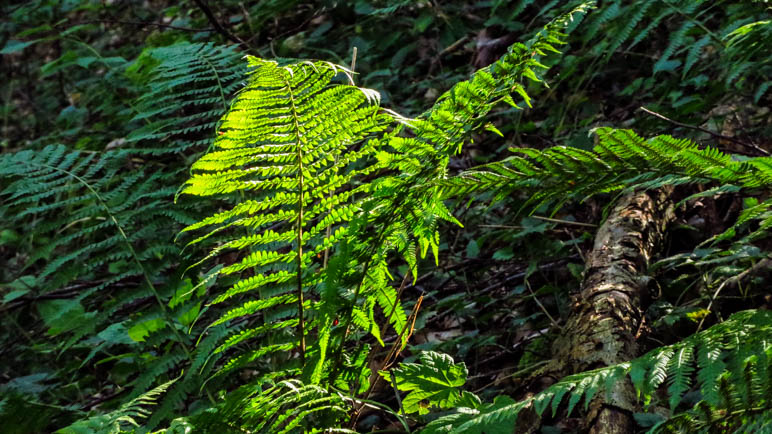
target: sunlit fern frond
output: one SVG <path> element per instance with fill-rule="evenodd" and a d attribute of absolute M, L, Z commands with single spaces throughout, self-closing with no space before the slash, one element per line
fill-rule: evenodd
<path fill-rule="evenodd" d="M 250 80 L 223 118 L 213 151 L 199 159 L 192 167 L 193 174 L 182 192 L 190 195 L 243 197 L 236 205 L 187 227 L 184 231 L 202 234 L 189 245 L 221 240 L 202 261 L 230 251 L 242 252 L 240 260 L 219 270 L 217 276 L 242 275 L 242 279 L 213 299 L 212 305 L 228 301 L 236 305 L 213 323 L 220 324 L 263 312 L 264 320 L 231 337 L 215 351 L 219 353 L 254 338 L 271 334 L 272 343 L 244 353 L 229 362 L 222 373 L 273 353 L 299 349 L 302 355 L 305 351 L 305 335 L 316 318 L 326 256 L 347 234 L 348 223 L 360 210 L 362 198 L 367 197 L 373 187 L 364 178 L 385 166 L 375 157 L 382 145 L 373 135 L 385 130 L 393 118 L 379 108 L 378 94 L 373 91 L 335 82 L 336 77 L 348 75 L 344 68 L 325 62 L 306 62 L 282 66 L 275 62 L 250 58 Z M 317 382 L 327 349 L 324 336 L 314 340 L 315 363 L 318 367 L 310 377 Z"/>
<path fill-rule="evenodd" d="M 517 191 L 531 191 L 536 193 L 529 202 L 531 209 L 548 202 L 572 198 L 580 200 L 595 194 L 640 188 L 651 189 L 669 185 L 721 183 L 721 189 L 728 190 L 770 188 L 769 156 L 741 162 L 714 148 L 700 148 L 688 139 L 678 139 L 664 135 L 645 140 L 629 130 L 618 130 L 604 127 L 595 130 L 599 142 L 592 151 L 562 146 L 539 150 L 527 148 L 512 148 L 513 152 L 523 154 L 467 171 L 442 183 L 448 197 L 483 190 L 496 193 L 499 197 Z"/>

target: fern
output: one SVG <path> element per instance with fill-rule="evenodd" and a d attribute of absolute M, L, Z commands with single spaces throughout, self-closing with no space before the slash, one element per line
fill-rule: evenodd
<path fill-rule="evenodd" d="M 455 413 L 430 422 L 422 432 L 430 433 L 447 432 L 497 432 L 502 429 L 508 430 L 517 423 L 518 414 L 525 408 L 531 408 L 540 416 L 550 407 L 554 417 L 565 401 L 568 416 L 583 399 L 585 408 L 595 396 L 604 390 L 607 396 L 612 393 L 613 386 L 627 377 L 631 380 L 638 395 L 645 403 L 650 404 L 655 391 L 663 384 L 669 384 L 666 394 L 673 410 L 677 408 L 694 376 L 694 354 L 700 355 L 697 365 L 696 386 L 700 389 L 705 401 L 697 406 L 715 409 L 724 403 L 724 409 L 730 409 L 739 421 L 749 415 L 769 410 L 769 343 L 772 338 L 772 314 L 767 311 L 750 311 L 735 313 L 726 321 L 673 345 L 658 348 L 633 361 L 568 376 L 534 396 L 515 402 L 507 397 L 499 397 L 493 403 L 474 408 L 461 409 Z M 675 417 L 671 424 L 686 420 L 691 423 L 701 409 L 695 408 L 688 413 Z M 742 385 L 742 390 L 732 388 L 727 380 L 730 376 L 746 378 L 732 383 Z"/>
<path fill-rule="evenodd" d="M 146 82 L 149 88 L 138 101 L 134 121 L 145 125 L 132 131 L 126 140 L 141 146 L 129 151 L 144 154 L 158 155 L 206 150 L 211 144 L 217 122 L 227 109 L 233 94 L 241 86 L 246 74 L 239 54 L 234 47 L 219 46 L 211 43 L 183 43 L 165 47 L 147 49 L 138 58 L 132 71 L 141 80 Z"/>
<path fill-rule="evenodd" d="M 249 249 L 249 253 L 238 263 L 227 266 L 216 274 L 224 276 L 255 268 L 255 275 L 240 281 L 212 301 L 217 304 L 244 294 L 262 294 L 259 301 L 248 301 L 232 309 L 213 324 L 217 324 L 270 309 L 281 309 L 291 305 L 297 306 L 297 319 L 244 330 L 241 335 L 225 342 L 217 351 L 221 352 L 249 337 L 295 326 L 298 330 L 293 338 L 243 355 L 228 364 L 223 372 L 236 368 L 263 355 L 296 347 L 304 359 L 307 320 L 317 320 L 305 313 L 317 306 L 313 296 L 324 281 L 319 272 L 321 256 L 346 234 L 347 224 L 359 207 L 360 197 L 369 191 L 370 185 L 365 182 L 348 189 L 358 179 L 383 167 L 372 158 L 381 145 L 375 140 L 366 140 L 368 136 L 385 129 L 392 117 L 379 112 L 377 93 L 349 85 L 330 85 L 337 73 L 347 71 L 332 64 L 321 62 L 280 66 L 276 63 L 250 58 L 251 80 L 223 119 L 220 135 L 215 142 L 215 152 L 206 155 L 193 165 L 194 175 L 187 183 L 183 193 L 205 196 L 236 192 L 250 192 L 256 199 L 243 201 L 232 209 L 214 215 L 186 228 L 185 232 L 206 228 L 207 232 L 189 244 L 198 244 L 224 229 L 247 229 L 246 235 L 236 236 L 211 251 L 209 258 L 229 249 Z M 320 369 L 324 362 L 326 348 L 322 341 L 317 363 Z M 320 372 L 317 368 L 312 376 L 318 382 Z M 332 318 L 318 318 L 331 323 Z"/>
<path fill-rule="evenodd" d="M 64 322 L 64 317 L 44 317 L 51 331 L 69 332 L 70 336 L 60 350 L 91 345 L 80 342 L 91 334 L 105 334 L 111 321 L 122 321 L 124 336 L 104 341 L 92 350 L 86 362 L 112 346 L 130 346 L 144 356 L 135 362 L 140 374 L 131 380 L 129 392 L 123 402 L 139 396 L 152 384 L 180 373 L 179 369 L 189 363 L 194 372 L 188 371 L 172 388 L 147 423 L 148 428 L 155 426 L 173 414 L 189 396 L 201 393 L 202 379 L 197 374 L 208 374 L 218 359 L 212 352 L 212 338 L 203 340 L 207 344 L 196 351 L 183 331 L 199 312 L 201 291 L 179 289 L 175 278 L 163 278 L 187 259 L 173 239 L 180 228 L 193 222 L 194 207 L 185 202 L 174 208 L 170 206 L 183 172 L 157 160 L 140 170 L 132 169 L 137 154 L 166 155 L 173 153 L 204 151 L 211 142 L 215 124 L 227 108 L 233 93 L 243 84 L 244 67 L 235 49 L 207 44 L 183 44 L 146 50 L 126 73 L 149 88 L 134 108 L 137 112 L 133 122 L 144 125 L 128 135 L 128 144 L 101 154 L 70 151 L 61 146 L 50 146 L 38 152 L 27 151 L 0 156 L 0 177 L 9 181 L 5 191 L 9 200 L 3 202 L 6 214 L 15 218 L 7 224 L 19 224 L 30 218 L 43 219 L 50 223 L 35 226 L 35 232 L 28 235 L 32 242 L 41 245 L 27 263 L 43 262 L 44 267 L 38 278 L 46 291 L 57 291 L 72 281 L 87 280 L 86 288 L 65 304 L 74 308 L 60 312 L 72 318 L 64 330 L 53 326 Z M 154 356 L 155 350 L 171 340 L 179 344 L 160 357 Z M 222 339 L 222 327 L 209 330 L 210 337 Z M 36 238 L 52 237 L 53 243 L 36 243 Z M 145 307 L 147 298 L 156 302 Z M 116 287 L 122 290 L 103 291 Z"/>
<path fill-rule="evenodd" d="M 55 432 L 58 434 L 70 434 L 91 433 L 95 432 L 107 434 L 117 434 L 129 432 L 134 432 L 135 428 L 140 427 L 140 423 L 143 419 L 147 418 L 150 413 L 146 407 L 153 405 L 156 403 L 160 395 L 164 394 L 174 381 L 174 379 L 157 387 L 126 403 L 116 410 L 80 421 L 59 430 Z"/>
<path fill-rule="evenodd" d="M 739 369 L 720 372 L 714 379 L 719 395 L 715 398 L 705 399 L 697 403 L 692 409 L 675 415 L 658 423 L 651 428 L 650 432 L 661 433 L 688 432 L 700 433 L 716 431 L 742 433 L 756 432 L 761 429 L 768 429 L 772 424 L 772 403 L 769 399 L 772 395 L 772 378 L 770 374 L 772 354 L 772 346 L 767 348 L 740 361 Z"/>
<path fill-rule="evenodd" d="M 0 176 L 11 181 L 4 191 L 6 212 L 18 220 L 54 215 L 66 215 L 67 219 L 51 218 L 48 225 L 40 225 L 37 236 L 48 236 L 56 229 L 60 236 L 38 249 L 30 258 L 30 263 L 49 258 L 59 249 L 68 247 L 77 240 L 83 246 L 49 260 L 40 277 L 49 281 L 49 288 L 56 288 L 82 276 L 92 276 L 109 263 L 122 265 L 111 278 L 80 294 L 82 299 L 118 280 L 155 273 L 164 262 L 157 259 L 176 256 L 180 251 L 171 241 L 174 226 L 180 221 L 190 221 L 183 211 L 166 211 L 163 205 L 173 194 L 173 187 L 159 188 L 158 184 L 165 184 L 165 174 L 140 171 L 124 176 L 120 171 L 125 160 L 112 153 L 102 155 L 67 150 L 64 146 L 49 146 L 40 151 L 24 151 L 0 156 Z"/>
<path fill-rule="evenodd" d="M 758 103 L 772 84 L 768 78 L 772 63 L 765 54 L 765 49 L 772 40 L 772 20 L 760 20 L 743 25 L 729 33 L 724 37 L 727 47 L 724 60 L 729 63 L 730 67 L 724 76 L 728 85 L 752 67 L 755 73 L 763 79 L 753 95 L 754 102 Z"/>
<path fill-rule="evenodd" d="M 418 255 L 437 254 L 439 243 L 438 220 L 457 222 L 430 181 L 445 177 L 448 160 L 478 128 L 488 127 L 483 121 L 493 103 L 505 102 L 517 107 L 511 92 L 529 102 L 522 79 L 537 80 L 538 57 L 557 50 L 563 28 L 590 8 L 587 4 L 554 21 L 527 43 L 514 45 L 506 57 L 449 90 L 426 115 L 411 120 L 379 107 L 377 92 L 334 82 L 338 75 L 348 76 L 346 69 L 324 62 L 305 62 L 285 65 L 250 57 L 250 79 L 222 120 L 213 151 L 196 161 L 182 194 L 234 199 L 236 205 L 196 222 L 182 232 L 196 234 L 187 246 L 207 245 L 210 249 L 199 265 L 229 252 L 239 252 L 239 260 L 209 273 L 208 280 L 242 276 L 233 285 L 213 297 L 211 307 L 228 302 L 231 306 L 209 326 L 247 324 L 240 332 L 234 332 L 212 352 L 217 356 L 241 348 L 237 356 L 225 362 L 216 377 L 269 358 L 284 365 L 273 373 L 283 378 L 301 375 L 308 387 L 329 381 L 348 391 L 365 389 L 367 351 L 357 351 L 357 358 L 344 360 L 344 346 L 352 333 L 369 332 L 382 346 L 385 327 L 376 322 L 376 307 L 404 345 L 411 331 L 396 290 L 388 283 L 392 279 L 387 260 L 395 252 L 405 257 L 415 277 Z M 405 128 L 413 131 L 417 137 L 403 137 Z M 396 196 L 403 198 L 399 203 L 389 199 Z"/>
<path fill-rule="evenodd" d="M 344 326 L 337 345 L 342 345 L 353 324 L 380 339 L 372 308 L 378 304 L 404 340 L 406 319 L 392 289 L 386 259 L 390 251 L 403 253 L 415 274 L 415 251 L 425 256 L 430 248 L 436 256 L 439 243 L 437 220 L 455 221 L 438 195 L 426 190 L 426 181 L 444 177 L 448 159 L 481 124 L 492 103 L 504 101 L 517 106 L 509 93 L 514 92 L 529 102 L 521 79 L 540 80 L 533 69 L 540 67 L 537 56 L 556 51 L 561 29 L 589 8 L 585 4 L 549 25 L 527 44 L 514 44 L 509 55 L 443 94 L 434 108 L 418 119 L 405 119 L 379 108 L 376 92 L 347 85 L 332 85 L 332 79 L 346 69 L 320 61 L 287 65 L 251 58 L 250 82 L 224 117 L 214 151 L 193 164 L 193 177 L 187 182 L 183 193 L 201 196 L 251 194 L 249 199 L 187 227 L 184 232 L 203 231 L 189 245 L 209 243 L 225 232 L 244 231 L 213 247 L 205 260 L 231 250 L 247 251 L 239 262 L 226 266 L 215 274 L 222 277 L 254 270 L 254 274 L 241 280 L 213 299 L 213 305 L 250 294 L 259 294 L 259 299 L 249 299 L 216 320 L 215 325 L 263 312 L 263 325 L 247 328 L 215 350 L 220 353 L 246 340 L 269 333 L 283 337 L 233 359 L 218 373 L 222 374 L 268 355 L 296 347 L 303 367 L 306 353 L 305 336 L 308 330 L 317 329 L 312 365 L 307 372 L 312 383 L 320 381 L 331 339 L 331 323 L 339 311 L 344 311 Z M 362 178 L 383 169 L 398 170 L 398 175 L 381 177 L 369 182 Z M 404 127 L 394 127 L 395 119 L 419 135 L 415 139 L 398 136 Z M 401 195 L 405 201 L 395 204 L 382 198 Z M 330 270 L 325 270 L 327 253 L 335 254 Z M 351 260 L 362 265 L 361 271 L 348 268 Z M 295 328 L 294 336 L 279 331 Z M 276 322 L 268 318 L 282 319 L 292 315 L 292 319 Z M 295 304 L 295 315 L 287 309 Z"/>
<path fill-rule="evenodd" d="M 521 153 L 526 157 L 516 156 L 464 172 L 457 177 L 442 181 L 446 196 L 464 195 L 474 191 L 493 191 L 500 197 L 518 190 L 537 191 L 527 203 L 534 208 L 557 198 L 584 198 L 594 194 L 641 188 L 657 188 L 664 185 L 720 182 L 724 189 L 731 185 L 746 189 L 769 188 L 770 157 L 757 158 L 746 161 L 734 161 L 731 156 L 712 148 L 699 149 L 697 145 L 687 139 L 676 139 L 669 136 L 659 136 L 645 140 L 629 130 L 616 130 L 608 128 L 595 129 L 599 142 L 591 152 L 569 147 L 553 147 L 542 151 L 526 148 L 512 148 L 512 152 Z"/>
<path fill-rule="evenodd" d="M 245 431 L 263 433 L 336 432 L 353 432 L 339 427 L 348 414 L 350 403 L 346 402 L 342 396 L 315 385 L 304 384 L 296 380 L 285 380 L 274 385 L 255 383 L 248 385 L 229 393 L 226 401 L 214 411 L 206 411 L 190 418 L 191 424 L 200 432 L 240 433 Z"/>

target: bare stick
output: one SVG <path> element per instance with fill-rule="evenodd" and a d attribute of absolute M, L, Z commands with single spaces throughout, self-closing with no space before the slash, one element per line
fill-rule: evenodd
<path fill-rule="evenodd" d="M 355 45 L 353 48 L 351 64 L 350 65 L 350 69 L 352 73 L 355 71 L 356 63 L 358 49 Z"/>
<path fill-rule="evenodd" d="M 697 126 L 682 123 L 674 120 L 641 106 L 639 109 L 644 112 L 658 118 L 666 121 L 680 127 L 698 130 L 714 136 L 754 150 L 764 155 L 770 155 L 769 152 L 753 144 L 747 143 L 730 136 L 725 135 Z"/>
<path fill-rule="evenodd" d="M 212 11 L 205 2 L 204 0 L 194 0 L 194 3 L 200 8 L 216 31 L 231 41 L 244 46 L 249 47 L 249 45 L 244 41 L 231 33 L 223 27 L 217 20 Z"/>
<path fill-rule="evenodd" d="M 212 32 L 216 30 L 212 28 L 194 28 L 177 26 L 154 22 L 129 21 L 119 20 L 110 20 L 103 19 L 99 20 L 90 20 L 71 23 L 71 26 L 87 24 L 112 24 L 133 25 L 142 27 L 153 26 L 163 28 L 167 28 L 175 30 L 197 32 Z"/>
<path fill-rule="evenodd" d="M 554 223 L 572 225 L 584 227 L 596 228 L 598 226 L 594 224 L 565 220 L 558 219 L 540 216 L 532 215 L 534 216 L 530 216 L 535 219 Z"/>

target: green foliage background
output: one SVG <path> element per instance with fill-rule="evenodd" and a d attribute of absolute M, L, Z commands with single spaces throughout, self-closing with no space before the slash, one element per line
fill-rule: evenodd
<path fill-rule="evenodd" d="M 511 432 L 525 409 L 540 416 L 543 432 L 571 432 L 582 411 L 620 379 L 630 379 L 642 404 L 635 417 L 639 430 L 680 431 L 761 429 L 771 422 L 769 278 L 757 265 L 769 264 L 772 211 L 770 8 L 765 2 L 609 1 L 596 6 L 554 1 L 262 1 L 105 2 L 39 0 L 1 5 L 0 139 L 0 418 L 3 432 L 244 432 L 389 429 L 434 432 Z M 645 355 L 628 363 L 569 376 L 545 388 L 539 370 L 551 359 L 550 346 L 569 313 L 595 229 L 619 193 L 675 185 L 678 218 L 667 247 L 650 269 L 659 291 L 646 312 Z M 639 111 L 639 106 L 663 115 L 674 122 Z"/>

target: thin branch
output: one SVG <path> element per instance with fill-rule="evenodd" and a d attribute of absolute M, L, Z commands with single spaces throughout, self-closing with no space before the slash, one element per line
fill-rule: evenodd
<path fill-rule="evenodd" d="M 238 44 L 251 48 L 247 42 L 238 37 L 231 33 L 220 24 L 217 20 L 212 11 L 204 1 L 205 0 L 193 0 L 196 5 L 200 8 L 216 31 L 222 35 L 229 40 Z"/>
<path fill-rule="evenodd" d="M 395 374 L 393 370 L 390 370 L 391 383 L 394 391 L 398 406 L 403 418 L 406 418 L 404 407 L 398 390 L 397 379 Z"/>
<path fill-rule="evenodd" d="M 733 137 L 724 135 L 701 127 L 687 124 L 679 122 L 641 106 L 639 109 L 644 112 L 658 118 L 666 121 L 680 127 L 698 130 L 714 136 L 754 150 L 764 155 L 770 155 L 769 152 L 755 145 L 744 142 Z"/>
<path fill-rule="evenodd" d="M 710 311 L 715 301 L 722 290 L 727 286 L 733 287 L 736 286 L 740 287 L 751 278 L 759 274 L 768 273 L 772 270 L 772 254 L 768 257 L 763 259 L 744 271 L 734 276 L 727 279 L 721 283 L 712 296 L 706 309 L 706 310 Z M 701 330 L 707 316 L 704 316 L 698 325 L 697 332 Z"/>
<path fill-rule="evenodd" d="M 438 58 L 451 52 L 454 51 L 468 41 L 469 41 L 469 37 L 470 36 L 466 35 L 456 41 L 441 51 L 437 56 Z"/>
<path fill-rule="evenodd" d="M 70 23 L 70 26 L 73 26 L 87 24 L 114 24 L 133 25 L 142 27 L 151 26 L 183 31 L 198 32 L 212 32 L 216 30 L 213 28 L 204 28 L 200 29 L 187 27 L 184 27 L 154 22 L 129 21 L 101 19 L 102 20 L 92 20 Z"/>
<path fill-rule="evenodd" d="M 542 311 L 548 318 L 551 324 L 554 328 L 558 330 L 562 330 L 562 329 L 552 315 L 548 311 L 538 298 L 532 289 L 529 283 L 527 277 L 524 281 L 526 287 L 535 301 Z"/>
<path fill-rule="evenodd" d="M 528 274 L 524 271 L 509 276 L 498 282 L 475 292 L 476 295 L 480 295 L 499 288 L 514 281 L 524 278 Z M 544 270 L 563 265 L 575 259 L 580 259 L 579 255 L 572 255 L 561 259 L 538 266 L 538 270 Z"/>
<path fill-rule="evenodd" d="M 546 217 L 533 215 L 534 216 L 530 216 L 535 219 L 553 223 L 572 225 L 584 227 L 597 228 L 598 226 L 594 224 L 580 222 L 565 220 L 558 219 Z"/>

